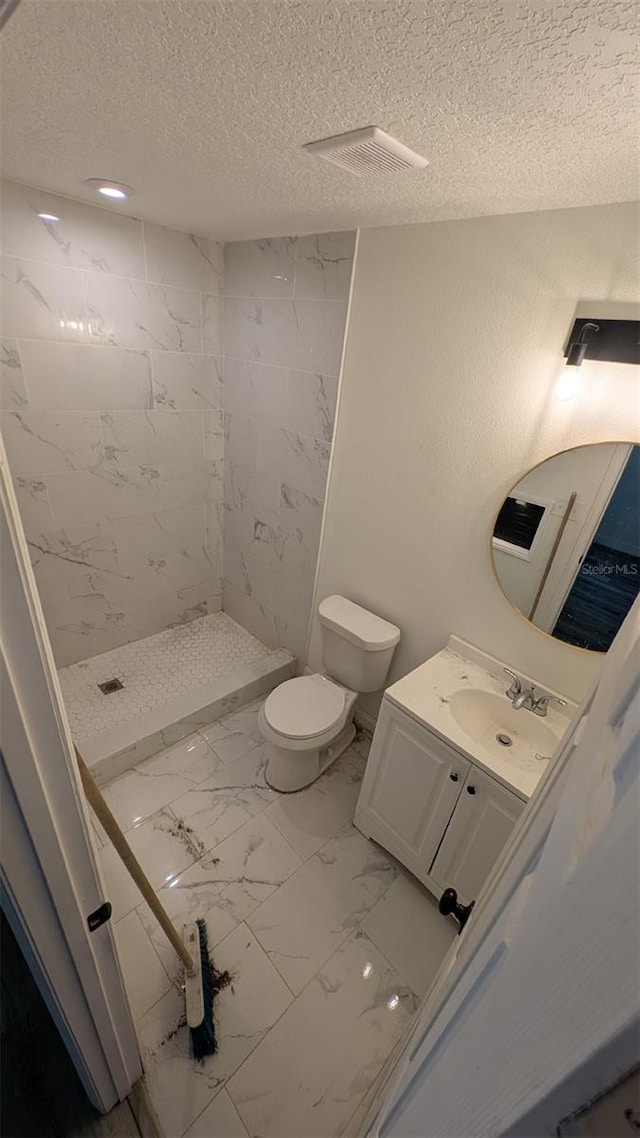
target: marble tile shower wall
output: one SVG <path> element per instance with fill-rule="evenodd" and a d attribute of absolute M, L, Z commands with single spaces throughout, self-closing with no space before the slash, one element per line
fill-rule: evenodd
<path fill-rule="evenodd" d="M 2 422 L 4 438 L 57 664 L 66 665 L 221 608 L 222 420 L 221 334 L 222 246 L 214 242 L 7 182 L 2 192 Z M 36 212 L 45 210 L 61 218 L 56 223 L 41 222 Z"/>
<path fill-rule="evenodd" d="M 225 496 L 224 525 L 224 609 L 268 645 L 284 647 L 304 658 L 334 420 L 355 242 L 354 232 L 232 243 L 224 246 L 224 322 Z"/>

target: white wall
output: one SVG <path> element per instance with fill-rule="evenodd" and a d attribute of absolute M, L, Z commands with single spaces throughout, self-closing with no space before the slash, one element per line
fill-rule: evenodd
<path fill-rule="evenodd" d="M 638 369 L 610 384 L 606 369 L 585 368 L 583 391 L 571 402 L 562 403 L 551 394 L 574 315 L 638 317 L 632 305 L 640 297 L 638 215 L 633 204 L 617 205 L 361 231 L 319 563 L 316 599 L 340 592 L 397 623 L 404 633 L 391 670 L 394 680 L 440 649 L 453 631 L 577 698 L 602 665 L 600 657 L 551 640 L 514 611 L 494 579 L 490 554 L 491 529 L 499 505 L 519 477 L 547 456 L 578 443 L 637 438 Z M 319 629 L 314 619 L 310 663 L 319 666 Z"/>
<path fill-rule="evenodd" d="M 223 493 L 221 335 L 222 245 L 126 216 L 119 208 L 99 208 L 8 182 L 2 188 L 2 350 L 0 354 L 0 400 L 2 428 L 53 649 L 60 667 L 221 608 L 222 594 L 221 502 Z M 58 215 L 59 223 L 42 222 L 38 210 Z"/>

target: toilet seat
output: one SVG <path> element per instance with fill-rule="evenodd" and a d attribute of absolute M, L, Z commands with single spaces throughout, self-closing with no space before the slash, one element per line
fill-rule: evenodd
<path fill-rule="evenodd" d="M 334 727 L 344 715 L 348 692 L 323 676 L 315 674 L 296 678 L 282 683 L 269 695 L 263 706 L 264 717 L 269 727 L 278 734 L 288 739 L 303 740 L 323 735 Z"/>

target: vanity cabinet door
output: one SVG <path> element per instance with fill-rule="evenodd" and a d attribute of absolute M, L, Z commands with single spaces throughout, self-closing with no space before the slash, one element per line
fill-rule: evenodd
<path fill-rule="evenodd" d="M 471 767 L 454 812 L 430 871 L 430 877 L 437 887 L 443 889 L 451 887 L 457 890 L 460 900 L 466 903 L 474 900 L 485 880 L 526 804 L 495 780 L 477 768 Z"/>
<path fill-rule="evenodd" d="M 464 758 L 385 698 L 379 717 L 354 820 L 361 831 L 381 844 L 423 880 L 427 880 L 429 868 L 463 787 L 470 765 Z"/>

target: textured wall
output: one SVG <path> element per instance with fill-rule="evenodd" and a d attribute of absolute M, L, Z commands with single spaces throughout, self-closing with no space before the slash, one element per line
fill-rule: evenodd
<path fill-rule="evenodd" d="M 353 232 L 237 243 L 225 245 L 224 359 L 225 441 L 224 609 L 268 644 L 286 647 L 304 657 L 332 436 L 355 238 Z"/>
<path fill-rule="evenodd" d="M 578 698 L 599 669 L 603 657 L 559 644 L 531 626 L 512 608 L 492 576 L 489 538 L 497 509 L 518 478 L 546 456 L 582 442 L 638 439 L 638 369 L 584 365 L 580 392 L 572 402 L 560 402 L 551 394 L 562 360 L 562 349 L 575 315 L 638 317 L 640 248 L 637 208 L 629 204 L 361 231 L 346 348 L 318 582 L 319 596 L 339 591 L 399 624 L 403 637 L 393 662 L 394 679 L 442 648 L 453 632 Z M 315 626 L 310 663 L 319 663 L 319 638 Z"/>
<path fill-rule="evenodd" d="M 2 428 L 57 664 L 63 666 L 221 607 L 222 401 L 220 303 L 223 248 L 217 243 L 6 182 L 2 196 Z M 43 223 L 36 214 L 43 210 L 59 215 L 59 223 Z"/>

